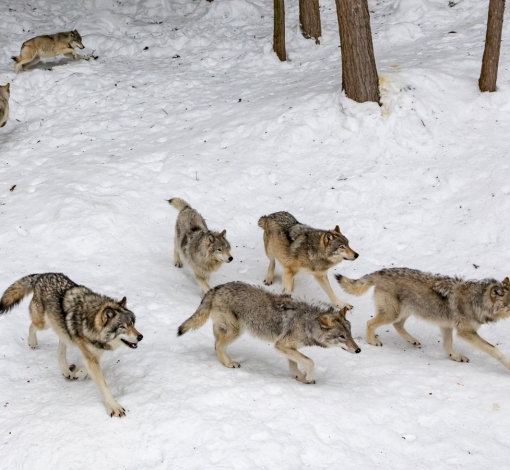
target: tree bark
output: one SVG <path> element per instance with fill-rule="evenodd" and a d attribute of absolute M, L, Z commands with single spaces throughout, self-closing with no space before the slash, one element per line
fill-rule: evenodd
<path fill-rule="evenodd" d="M 319 5 L 319 0 L 299 0 L 299 14 L 300 28 L 303 36 L 307 39 L 314 38 L 317 45 L 320 43 L 319 39 L 321 36 L 321 25 Z"/>
<path fill-rule="evenodd" d="M 274 0 L 274 26 L 273 45 L 273 49 L 281 61 L 286 61 L 285 34 L 285 11 L 284 0 Z"/>
<path fill-rule="evenodd" d="M 505 6 L 505 0 L 490 0 L 489 5 L 487 28 L 485 46 L 482 62 L 482 66 L 479 81 L 479 89 L 483 92 L 487 91 L 492 92 L 496 91 L 496 86 L 501 42 L 503 22 L 503 18 Z"/>
<path fill-rule="evenodd" d="M 341 46 L 342 66 L 342 87 L 348 97 L 358 102 L 372 101 L 379 103 L 380 99 L 378 78 L 373 48 L 370 23 L 370 19 L 367 0 L 335 0 L 336 4 Z"/>

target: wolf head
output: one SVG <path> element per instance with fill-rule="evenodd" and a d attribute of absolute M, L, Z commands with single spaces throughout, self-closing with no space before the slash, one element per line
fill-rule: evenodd
<path fill-rule="evenodd" d="M 332 308 L 329 312 L 324 314 L 317 319 L 321 330 L 321 334 L 320 343 L 326 347 L 339 347 L 351 353 L 359 353 L 361 350 L 352 338 L 350 322 L 346 318 L 347 309 L 345 308 L 339 311 Z"/>
<path fill-rule="evenodd" d="M 507 276 L 501 283 L 497 283 L 490 288 L 490 299 L 493 305 L 491 310 L 493 311 L 495 316 L 494 321 L 510 316 L 510 281 Z"/>
<path fill-rule="evenodd" d="M 143 336 L 135 327 L 135 314 L 126 308 L 126 299 L 125 297 L 119 302 L 110 302 L 105 305 L 99 313 L 97 320 L 101 323 L 102 341 L 107 343 L 113 350 L 123 344 L 133 349 L 137 348 L 138 342 L 142 340 Z"/>
<path fill-rule="evenodd" d="M 1 86 L 0 87 L 0 96 L 2 96 L 2 95 L 7 98 L 10 96 L 10 83 L 5 84 L 7 85 Z"/>
<path fill-rule="evenodd" d="M 321 235 L 320 244 L 324 250 L 329 261 L 336 264 L 341 262 L 343 260 L 355 260 L 359 255 L 350 248 L 347 238 L 341 234 L 338 224 L 333 230 L 325 232 Z"/>
<path fill-rule="evenodd" d="M 70 44 L 72 48 L 76 48 L 83 49 L 85 47 L 82 42 L 82 38 L 78 31 L 75 29 L 74 31 L 70 31 L 68 34 L 70 40 Z"/>
<path fill-rule="evenodd" d="M 226 230 L 224 230 L 219 234 L 210 233 L 207 237 L 208 248 L 213 257 L 219 261 L 223 262 L 230 263 L 233 259 L 230 252 L 231 247 L 226 237 Z"/>

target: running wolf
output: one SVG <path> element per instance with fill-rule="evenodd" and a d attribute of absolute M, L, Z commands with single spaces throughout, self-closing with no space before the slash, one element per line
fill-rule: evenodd
<path fill-rule="evenodd" d="M 9 113 L 9 108 L 10 86 L 10 82 L 9 84 L 0 87 L 0 128 L 5 126 L 8 119 Z"/>
<path fill-rule="evenodd" d="M 123 344 L 134 350 L 143 337 L 135 328 L 135 314 L 127 309 L 125 297 L 119 302 L 105 296 L 96 294 L 86 287 L 78 285 L 61 273 L 47 273 L 45 274 L 33 274 L 22 278 L 7 288 L 0 301 L 0 313 L 6 312 L 16 305 L 26 296 L 33 292 L 33 297 L 29 306 L 30 315 L 32 322 L 29 329 L 28 344 L 34 349 L 37 345 L 36 330 L 43 330 L 51 327 L 59 337 L 58 353 L 58 361 L 62 374 L 68 379 L 83 379 L 89 373 L 100 391 L 109 415 L 121 417 L 125 415 L 125 409 L 115 401 L 105 380 L 99 364 L 100 357 L 105 350 L 113 350 Z M 83 355 L 86 367 L 77 368 L 73 365 L 68 366 L 66 356 L 67 345 L 78 347 Z"/>
<path fill-rule="evenodd" d="M 480 337 L 477 332 L 481 325 L 498 321 L 510 316 L 510 282 L 508 276 L 501 283 L 493 279 L 477 280 L 466 280 L 428 273 L 406 268 L 392 268 L 378 271 L 355 280 L 339 275 L 335 277 L 347 293 L 360 296 L 365 293 L 371 286 L 375 286 L 374 297 L 377 315 L 367 323 L 367 343 L 376 346 L 383 345 L 375 336 L 375 329 L 379 326 L 392 323 L 399 335 L 411 344 L 417 346 L 421 344 L 405 330 L 404 323 L 411 314 L 439 325 L 442 334 L 444 349 L 451 359 L 458 362 L 469 362 L 468 358 L 457 353 L 452 346 L 452 332 L 455 328 L 458 336 L 476 348 L 492 356 L 510 370 L 510 359 L 506 357 L 495 347 Z"/>
<path fill-rule="evenodd" d="M 264 231 L 264 241 L 265 251 L 270 263 L 264 283 L 269 286 L 273 283 L 275 267 L 275 258 L 283 266 L 283 276 L 282 280 L 284 292 L 288 294 L 292 293 L 295 275 L 300 272 L 311 273 L 330 299 L 332 303 L 341 308 L 352 309 L 352 306 L 339 300 L 332 289 L 327 276 L 327 270 L 344 260 L 355 260 L 359 255 L 350 248 L 347 238 L 340 231 L 338 225 L 332 230 L 319 230 L 300 223 L 289 212 L 277 212 L 260 218 L 258 224 Z"/>
<path fill-rule="evenodd" d="M 311 359 L 299 352 L 298 348 L 309 346 L 333 347 L 337 346 L 351 353 L 359 353 L 361 350 L 352 338 L 350 322 L 346 318 L 346 307 L 341 310 L 332 306 L 323 307 L 292 299 L 289 295 L 271 293 L 261 288 L 239 282 L 230 282 L 211 289 L 204 297 L 197 311 L 178 328 L 178 336 L 204 325 L 208 318 L 212 317 L 216 353 L 221 363 L 230 368 L 239 368 L 240 364 L 231 360 L 226 353 L 226 348 L 246 330 L 254 336 L 266 341 L 274 342 L 277 351 L 287 357 L 290 371 L 291 377 L 306 384 L 315 384 L 314 363 Z M 304 373 L 299 370 L 298 365 L 302 367 Z"/>
<path fill-rule="evenodd" d="M 73 31 L 63 32 L 52 35 L 44 35 L 33 38 L 23 43 L 19 56 L 14 56 L 11 58 L 15 61 L 14 70 L 17 74 L 21 66 L 24 71 L 29 65 L 32 66 L 39 62 L 41 58 L 48 58 L 55 57 L 59 55 L 64 55 L 75 60 L 82 59 L 89 60 L 89 57 L 79 55 L 75 52 L 74 48 L 84 49 L 82 38 L 76 29 Z"/>
<path fill-rule="evenodd" d="M 210 289 L 209 280 L 212 273 L 220 268 L 223 262 L 230 263 L 233 259 L 230 252 L 231 247 L 226 237 L 226 229 L 220 233 L 209 230 L 203 217 L 184 200 L 177 198 L 173 198 L 167 201 L 179 211 L 175 228 L 174 251 L 174 265 L 179 268 L 183 267 L 181 256 L 192 269 L 196 279 L 204 294 Z"/>

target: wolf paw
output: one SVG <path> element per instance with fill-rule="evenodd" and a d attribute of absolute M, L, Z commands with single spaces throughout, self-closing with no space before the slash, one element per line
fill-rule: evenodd
<path fill-rule="evenodd" d="M 183 265 L 182 262 L 178 261 L 179 262 L 175 262 L 174 265 L 178 268 L 182 268 Z"/>
<path fill-rule="evenodd" d="M 263 281 L 266 286 L 269 286 L 273 284 L 273 280 L 271 279 L 266 279 Z"/>
<path fill-rule="evenodd" d="M 352 311 L 353 307 L 351 304 L 345 303 L 340 301 L 335 304 L 341 309 L 345 308 L 350 311 L 351 309 Z"/>
<path fill-rule="evenodd" d="M 75 365 L 71 364 L 69 367 L 69 369 L 74 375 L 73 379 L 76 380 L 81 380 L 86 378 L 88 374 L 88 370 L 83 366 L 77 369 Z"/>
<path fill-rule="evenodd" d="M 119 404 L 115 402 L 111 405 L 106 403 L 107 413 L 108 413 L 110 417 L 121 417 L 125 416 L 126 413 L 124 408 Z"/>
<path fill-rule="evenodd" d="M 469 361 L 469 359 L 465 356 L 458 354 L 451 354 L 449 355 L 451 360 L 458 362 L 468 363 Z"/>
<path fill-rule="evenodd" d="M 28 342 L 29 347 L 33 349 L 36 349 L 38 344 L 37 339 L 36 339 L 33 341 L 29 339 Z"/>
<path fill-rule="evenodd" d="M 226 367 L 231 368 L 239 368 L 242 366 L 239 363 L 235 362 L 231 362 L 227 364 L 226 363 Z"/>
<path fill-rule="evenodd" d="M 417 347 L 421 346 L 421 343 L 417 340 L 412 340 L 414 341 L 409 341 L 410 344 Z"/>
<path fill-rule="evenodd" d="M 367 340 L 368 344 L 375 346 L 382 346 L 383 344 L 382 342 L 375 338 L 374 340 Z"/>

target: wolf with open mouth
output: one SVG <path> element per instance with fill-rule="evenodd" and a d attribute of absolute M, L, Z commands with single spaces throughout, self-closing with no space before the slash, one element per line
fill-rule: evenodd
<path fill-rule="evenodd" d="M 32 322 L 29 328 L 28 345 L 34 349 L 37 345 L 37 331 L 52 328 L 59 337 L 58 362 L 63 375 L 69 380 L 84 379 L 89 373 L 101 393 L 109 415 L 121 417 L 125 415 L 125 409 L 116 402 L 104 378 L 99 363 L 102 353 L 107 350 L 113 350 L 123 344 L 135 350 L 143 337 L 135 327 L 135 314 L 126 308 L 126 297 L 119 301 L 95 293 L 86 287 L 78 285 L 62 273 L 48 273 L 44 274 L 34 274 L 24 277 L 13 284 L 6 290 L 0 301 L 0 314 L 9 310 L 20 302 L 26 296 L 33 292 L 33 297 L 29 306 L 30 315 Z M 78 347 L 82 353 L 85 361 L 85 367 L 78 368 L 67 364 L 66 353 L 67 345 Z"/>

